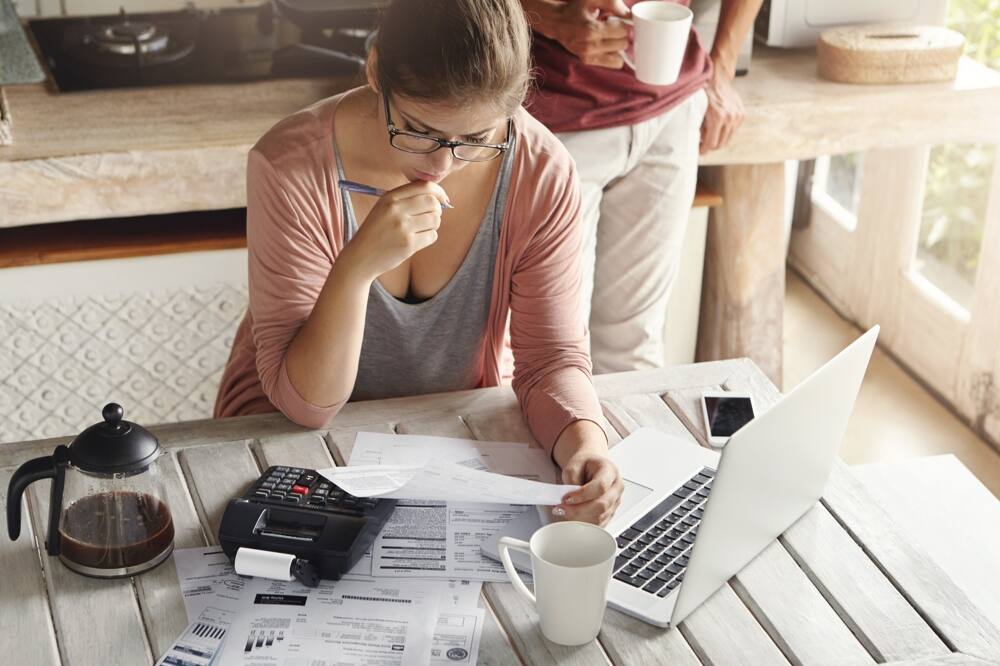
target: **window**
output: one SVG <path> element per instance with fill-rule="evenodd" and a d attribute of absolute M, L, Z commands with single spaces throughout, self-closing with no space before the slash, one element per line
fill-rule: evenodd
<path fill-rule="evenodd" d="M 964 145 L 948 144 L 934 147 L 931 151 L 923 205 L 922 219 L 916 255 L 916 270 L 926 279 L 965 309 L 970 307 L 981 248 L 989 191 L 996 163 L 997 145 Z M 948 14 L 948 26 L 966 35 L 966 55 L 994 69 L 1000 69 L 1000 3 L 995 0 L 950 0 Z"/>
<path fill-rule="evenodd" d="M 813 203 L 849 230 L 856 228 L 863 164 L 863 153 L 851 153 L 817 158 L 815 166 L 811 196 Z"/>

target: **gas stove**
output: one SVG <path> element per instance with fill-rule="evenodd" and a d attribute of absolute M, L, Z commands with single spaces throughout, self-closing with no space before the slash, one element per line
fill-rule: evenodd
<path fill-rule="evenodd" d="M 190 4 L 182 11 L 128 14 L 123 10 L 117 15 L 29 20 L 28 27 L 60 92 L 108 88 L 200 83 L 236 82 L 285 77 L 321 77 L 356 74 L 364 67 L 365 43 L 375 24 L 379 0 L 274 0 L 257 6 L 201 10 Z"/>

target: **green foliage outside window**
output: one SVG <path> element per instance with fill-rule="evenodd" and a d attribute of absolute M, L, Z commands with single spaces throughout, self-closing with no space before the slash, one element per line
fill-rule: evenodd
<path fill-rule="evenodd" d="M 919 240 L 919 254 L 921 258 L 935 260 L 955 271 L 962 282 L 970 285 L 974 282 L 982 239 L 988 195 L 998 147 L 994 145 L 949 145 L 934 146 L 931 152 Z M 948 26 L 964 34 L 966 38 L 966 55 L 996 70 L 1000 70 L 1000 0 L 950 0 L 948 14 Z M 940 285 L 961 302 L 967 300 L 944 285 Z M 1000 109 L 996 120 L 1000 124 Z"/>

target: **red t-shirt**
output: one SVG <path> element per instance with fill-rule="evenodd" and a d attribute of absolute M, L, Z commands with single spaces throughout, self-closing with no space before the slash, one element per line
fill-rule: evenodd
<path fill-rule="evenodd" d="M 526 102 L 526 108 L 553 132 L 562 132 L 631 125 L 664 113 L 702 87 L 711 75 L 712 65 L 693 28 L 677 82 L 668 86 L 653 86 L 638 82 L 632 69 L 626 65 L 619 70 L 585 64 L 558 43 L 537 33 L 533 35 L 533 60 L 537 69 L 536 86 Z M 639 0 L 626 0 L 626 5 L 631 6 Z M 680 0 L 679 4 L 687 5 L 690 0 Z"/>

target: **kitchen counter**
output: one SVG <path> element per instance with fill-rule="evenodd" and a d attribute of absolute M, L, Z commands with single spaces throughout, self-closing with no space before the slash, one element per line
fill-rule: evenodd
<path fill-rule="evenodd" d="M 704 182 L 726 202 L 713 212 L 707 240 L 698 360 L 751 356 L 775 383 L 780 383 L 785 260 L 784 201 L 784 161 L 875 148 L 951 142 L 1000 142 L 1000 73 L 963 58 L 954 82 L 895 85 L 851 85 L 819 80 L 813 50 L 788 51 L 758 47 L 749 74 L 735 82 L 747 108 L 747 119 L 727 148 L 703 156 Z M 240 207 L 245 205 L 245 161 L 248 148 L 276 121 L 298 109 L 358 82 L 342 80 L 283 80 L 247 84 L 184 86 L 57 94 L 40 84 L 6 89 L 13 144 L 0 147 L 0 227 L 60 221 Z"/>
<path fill-rule="evenodd" d="M 245 155 L 257 138 L 282 117 L 358 82 L 350 79 L 292 79 L 241 84 L 182 86 L 94 91 L 59 94 L 42 84 L 5 88 L 11 123 L 12 145 L 0 146 L 0 227 L 78 219 L 237 207 L 245 204 L 244 182 Z M 704 165 L 756 164 L 919 142 L 1000 140 L 1000 127 L 995 114 L 1000 104 L 1000 74 L 964 58 L 955 82 L 889 86 L 844 85 L 817 79 L 814 52 L 758 48 L 749 75 L 737 80 L 737 87 L 747 106 L 747 119 L 729 147 L 704 156 Z"/>

